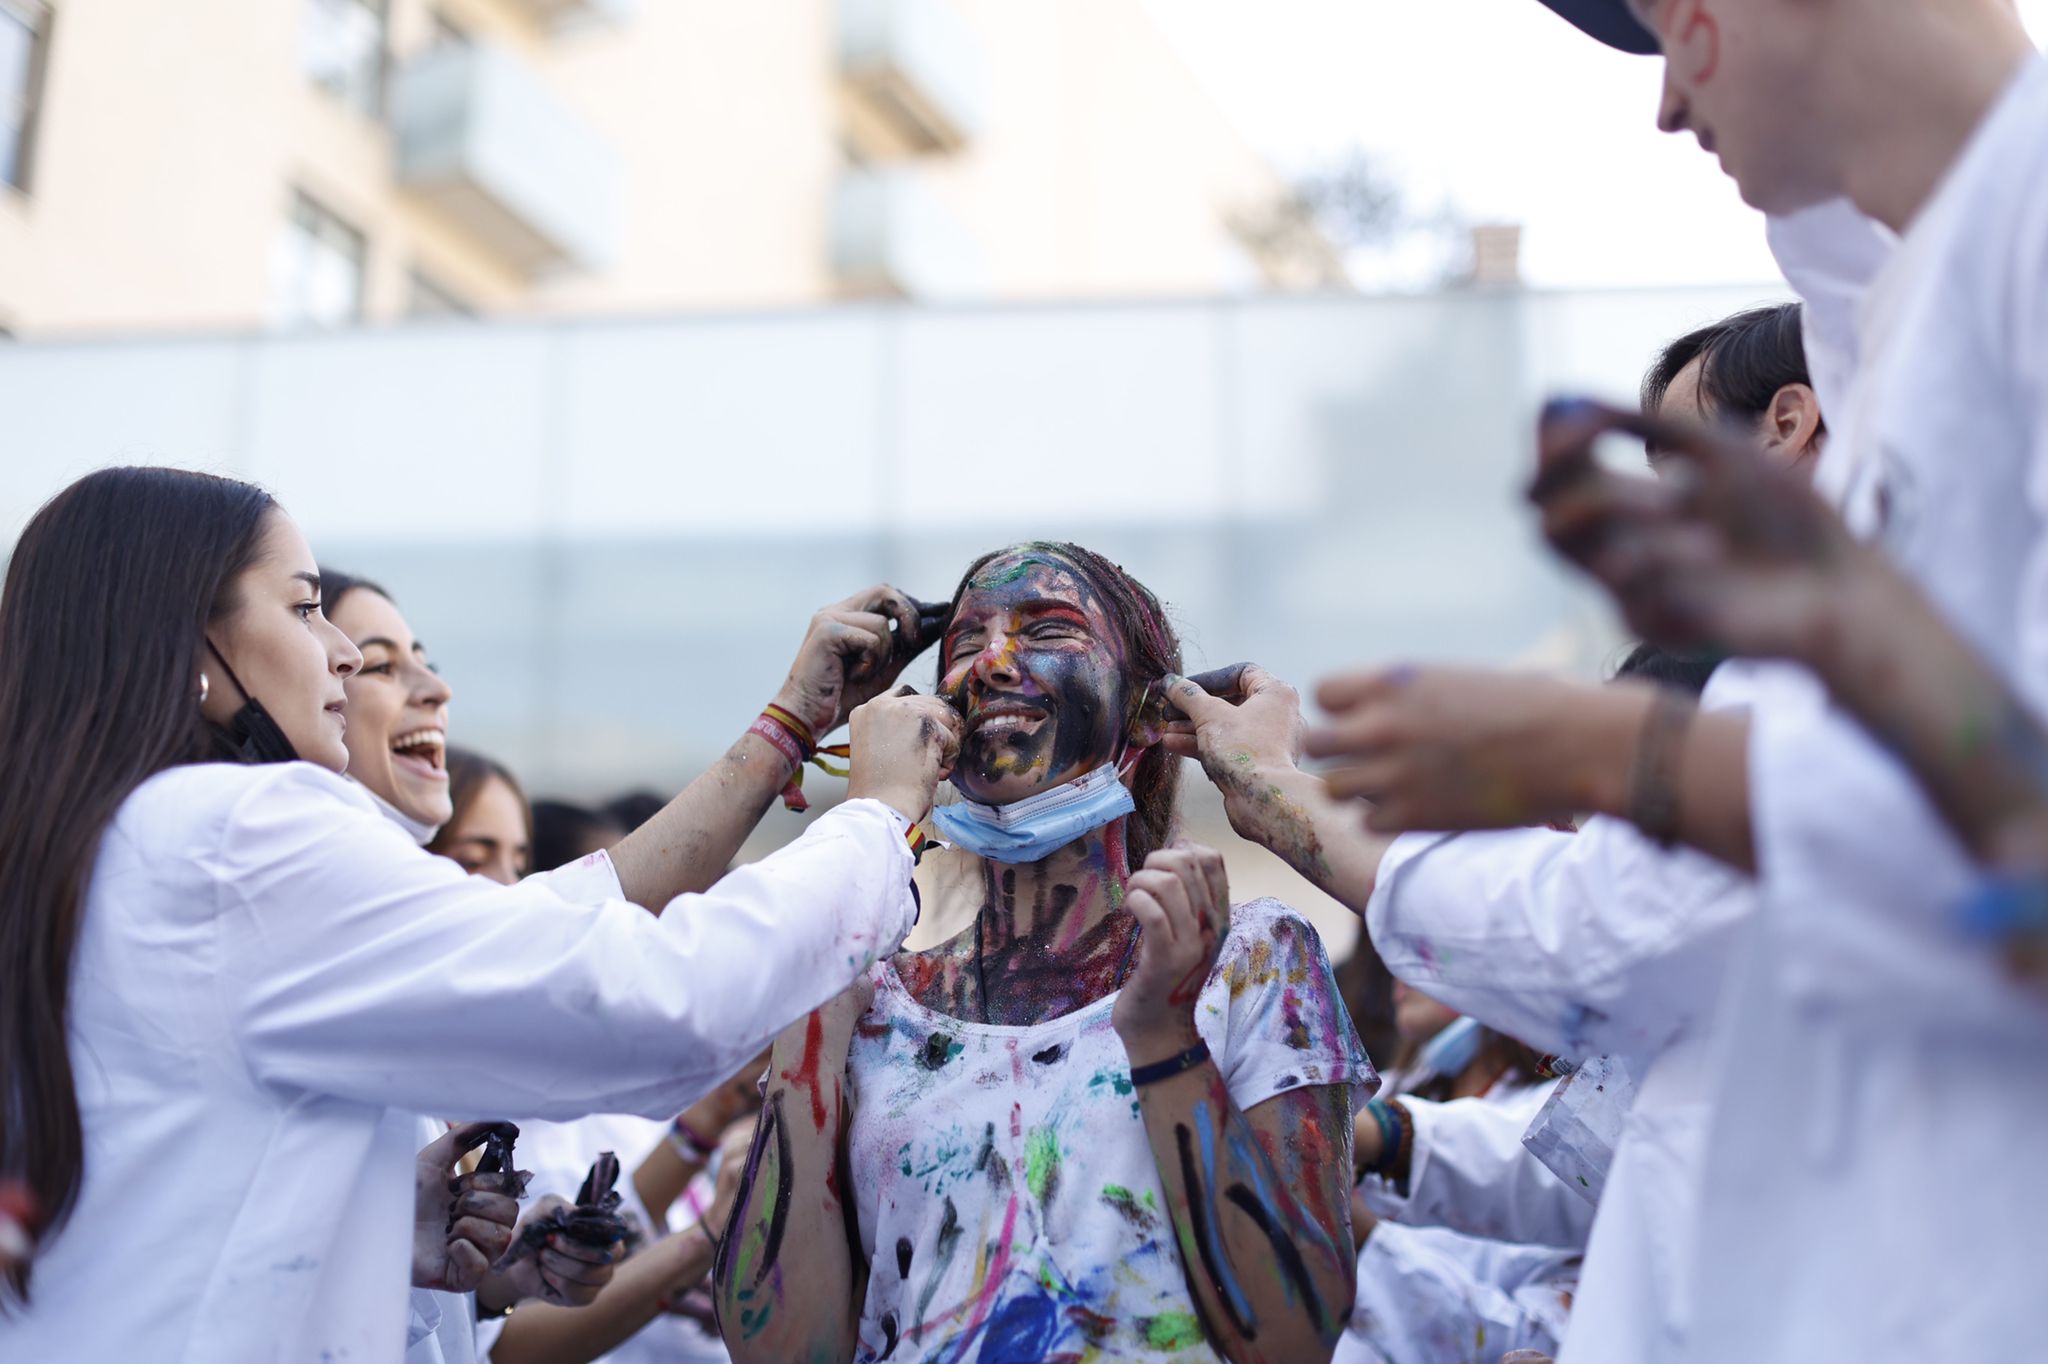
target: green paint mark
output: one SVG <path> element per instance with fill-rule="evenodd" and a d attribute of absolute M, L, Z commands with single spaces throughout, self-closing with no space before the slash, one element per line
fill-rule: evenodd
<path fill-rule="evenodd" d="M 1128 1073 L 1124 1071 L 1102 1071 L 1096 1073 L 1089 1082 L 1089 1088 L 1094 1089 L 1108 1087 L 1120 1096 L 1126 1096 L 1133 1093 L 1134 1089 Z"/>
<path fill-rule="evenodd" d="M 1026 1152 L 1026 1183 L 1034 1198 L 1042 1204 L 1047 1202 L 1059 1179 L 1061 1155 L 1056 1134 L 1048 1127 L 1034 1128 L 1027 1139 Z"/>
<path fill-rule="evenodd" d="M 1147 1344 L 1153 1349 L 1172 1350 L 1193 1348 L 1203 1343 L 1199 1325 L 1193 1314 L 1172 1312 L 1152 1317 L 1143 1322 Z"/>
<path fill-rule="evenodd" d="M 1001 559 L 985 568 L 974 580 L 972 585 L 978 589 L 986 589 L 1010 584 L 1022 578 L 1035 566 L 1045 564 L 1045 560 L 1028 553 L 1018 555 L 1006 564 Z"/>

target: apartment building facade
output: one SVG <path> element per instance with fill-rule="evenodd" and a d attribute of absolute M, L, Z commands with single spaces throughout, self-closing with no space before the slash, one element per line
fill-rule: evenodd
<path fill-rule="evenodd" d="M 282 0 L 0 0 L 0 326 L 21 336 L 343 325 L 410 318 L 787 307 L 874 296 L 937 300 L 1209 294 L 1300 281 L 1300 265 L 1263 259 L 1231 229 L 1232 216 L 1280 191 L 1279 181 L 1208 99 L 1134 0 L 820 0 Z"/>

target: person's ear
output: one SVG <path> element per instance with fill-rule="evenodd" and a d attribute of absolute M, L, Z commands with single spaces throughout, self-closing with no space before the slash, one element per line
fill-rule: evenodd
<path fill-rule="evenodd" d="M 1819 401 L 1816 392 L 1807 384 L 1793 383 L 1784 386 L 1776 393 L 1764 415 L 1761 432 L 1765 450 L 1788 469 L 1799 470 L 1818 456 L 1824 427 Z"/>
<path fill-rule="evenodd" d="M 1132 718 L 1127 728 L 1126 737 L 1128 748 L 1133 751 L 1148 749 L 1162 742 L 1170 717 L 1170 706 L 1165 696 L 1163 682 L 1147 683 L 1132 709 Z"/>

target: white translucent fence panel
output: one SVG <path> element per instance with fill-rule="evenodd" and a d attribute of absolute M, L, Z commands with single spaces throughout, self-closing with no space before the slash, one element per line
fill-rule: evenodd
<path fill-rule="evenodd" d="M 1774 296 L 1757 290 L 1234 300 L 1107 305 L 924 309 L 876 306 L 764 315 L 417 326 L 297 337 L 18 344 L 0 349 L 0 544 L 71 477 L 107 462 L 168 462 L 258 477 L 297 515 L 323 560 L 388 584 L 456 687 L 454 737 L 508 759 L 540 789 L 588 793 L 671 783 L 724 749 L 779 683 L 812 609 L 885 577 L 927 598 L 946 595 L 974 555 L 1020 538 L 1075 538 L 1125 564 L 1173 607 L 1192 667 L 1254 657 L 1300 683 L 1345 663 L 1402 659 L 1598 658 L 1605 611 L 1543 551 L 1524 503 L 1534 405 L 1553 388 L 1629 396 L 1658 345 L 1699 323 Z"/>

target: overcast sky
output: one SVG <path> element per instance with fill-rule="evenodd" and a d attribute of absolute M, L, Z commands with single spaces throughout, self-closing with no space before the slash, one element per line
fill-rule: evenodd
<path fill-rule="evenodd" d="M 1524 223 L 1524 273 L 1534 285 L 1563 287 L 1764 281 L 1776 277 L 1758 218 L 1690 137 L 1664 137 L 1653 126 L 1661 63 L 1615 53 L 1578 34 L 1532 0 L 1145 0 L 1160 26 L 1244 134 L 1282 169 L 1297 172 L 1362 147 L 1399 180 L 1419 207 L 1446 202 L 1470 218 Z M 2048 39 L 2048 0 L 2019 0 L 2036 40 Z M 1384 262 L 1387 279 L 1398 281 L 1418 263 Z"/>

